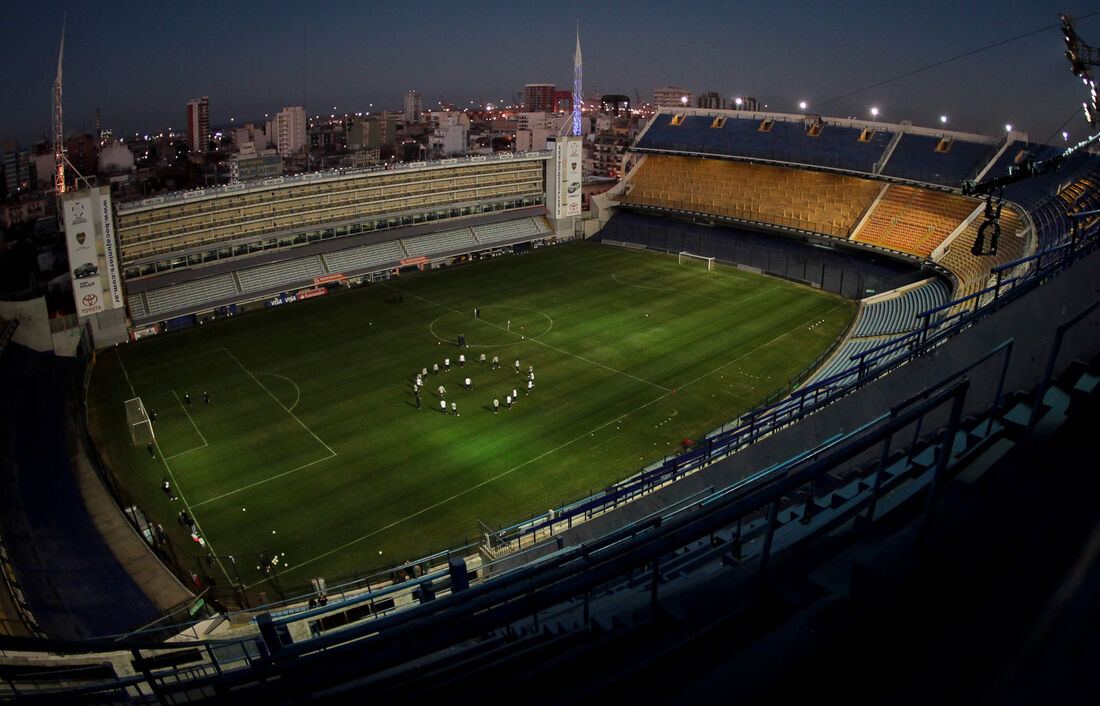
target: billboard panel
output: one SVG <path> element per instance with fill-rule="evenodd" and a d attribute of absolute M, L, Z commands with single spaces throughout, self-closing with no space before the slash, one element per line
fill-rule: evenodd
<path fill-rule="evenodd" d="M 564 150 L 565 154 L 563 162 L 563 174 L 564 180 L 562 186 L 565 197 L 564 208 L 566 216 L 580 216 L 582 200 L 582 164 L 583 158 L 582 137 L 576 136 L 565 138 Z"/>
<path fill-rule="evenodd" d="M 547 168 L 553 172 L 547 175 L 548 189 L 548 203 L 555 219 L 577 216 L 581 216 L 582 162 L 583 154 L 582 137 L 567 137 L 548 138 L 547 146 L 553 151 L 552 167 Z"/>
<path fill-rule="evenodd" d="M 95 212 L 91 198 L 69 198 L 64 202 L 63 214 L 72 283 L 77 314 L 82 318 L 105 310 L 103 292 L 100 279 L 100 272 L 95 223 Z"/>
<path fill-rule="evenodd" d="M 118 263 L 118 256 L 113 227 L 113 216 L 111 204 L 110 190 L 106 187 L 97 189 L 96 204 L 96 219 L 101 227 L 98 231 L 102 236 L 104 264 L 105 264 L 107 308 L 116 308 L 124 306 L 121 280 Z"/>

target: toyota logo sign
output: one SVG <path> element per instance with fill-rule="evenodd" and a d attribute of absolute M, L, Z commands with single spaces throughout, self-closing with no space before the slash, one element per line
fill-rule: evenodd
<path fill-rule="evenodd" d="M 92 307 L 96 305 L 98 301 L 98 296 L 94 294 L 87 294 L 82 298 L 82 302 L 85 307 Z"/>

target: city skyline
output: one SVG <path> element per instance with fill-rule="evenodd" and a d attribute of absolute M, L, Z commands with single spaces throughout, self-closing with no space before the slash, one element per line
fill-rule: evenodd
<path fill-rule="evenodd" d="M 95 9 L 85 4 L 58 2 L 8 6 L 1 33 L 22 72 L 3 77 L 6 108 L 0 121 L 0 137 L 17 139 L 23 148 L 49 133 L 51 91 L 63 16 L 67 13 L 65 60 L 65 134 L 93 131 L 97 106 L 115 135 L 186 129 L 186 102 L 197 96 L 209 96 L 211 126 L 259 120 L 288 106 L 303 105 L 309 115 L 401 109 L 405 92 L 419 90 L 427 110 L 442 98 L 463 108 L 475 101 L 510 103 L 528 82 L 553 82 L 561 88 L 571 87 L 576 23 L 585 55 L 585 93 L 619 93 L 652 101 L 653 89 L 674 84 L 696 92 L 717 91 L 720 96 L 751 95 L 776 112 L 811 112 L 830 117 L 870 118 L 874 106 L 881 121 L 933 126 L 945 115 L 950 129 L 994 135 L 1008 123 L 1040 142 L 1053 141 L 1064 128 L 1075 141 L 1089 132 L 1078 109 L 1086 93 L 1066 62 L 1057 12 L 1075 14 L 1078 32 L 1087 43 L 1100 44 L 1100 14 L 1089 3 L 1074 1 L 1057 8 L 1034 7 L 1037 3 L 974 2 L 961 5 L 936 1 L 907 8 L 857 1 L 840 7 L 801 2 L 763 7 L 733 7 L 719 2 L 685 2 L 673 14 L 667 4 L 532 6 L 487 2 L 464 6 L 432 1 L 409 8 L 382 6 L 367 11 L 357 2 L 324 2 L 306 7 L 278 2 L 262 7 L 225 7 L 212 3 L 156 7 L 126 1 Z"/>

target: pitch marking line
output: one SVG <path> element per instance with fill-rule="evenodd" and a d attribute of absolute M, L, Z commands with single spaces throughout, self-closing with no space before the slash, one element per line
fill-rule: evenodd
<path fill-rule="evenodd" d="M 671 389 L 615 368 L 567 351 L 532 337 L 524 337 L 529 341 L 555 351 L 561 354 L 604 369 L 656 388 L 668 393 Z M 463 312 L 450 308 L 439 303 L 413 293 L 408 294 L 432 305 L 461 315 Z M 490 322 L 482 320 L 484 324 L 516 336 L 520 334 Z M 550 320 L 552 329 L 554 320 L 548 314 L 531 309 L 527 309 L 536 312 Z M 538 334 L 543 335 L 551 329 Z M 523 307 L 513 307 L 511 308 L 523 309 Z"/>
<path fill-rule="evenodd" d="M 332 455 L 323 457 L 307 463 L 292 469 L 221 494 L 195 503 L 192 507 L 197 507 L 220 500 L 278 479 L 287 476 L 334 457 L 337 454 L 333 453 Z"/>
<path fill-rule="evenodd" d="M 300 400 L 301 394 L 300 389 L 296 383 L 291 379 L 285 376 L 277 374 L 256 371 L 256 375 L 265 375 L 280 378 L 290 383 L 296 389 L 296 398 L 293 404 L 286 410 L 290 411 L 294 409 Z"/>
<path fill-rule="evenodd" d="M 486 309 L 512 309 L 530 312 L 543 317 L 549 322 L 549 326 L 537 334 L 527 337 L 533 340 L 545 335 L 552 330 L 554 323 L 552 317 L 538 310 L 525 307 L 498 305 L 492 305 L 481 308 Z M 445 309 L 449 313 L 441 314 L 431 321 L 429 325 L 429 332 L 436 338 L 445 343 L 454 343 L 451 339 L 440 336 L 435 330 L 435 324 L 450 313 L 462 314 L 456 310 L 446 308 L 441 305 L 426 299 L 417 297 L 435 306 Z M 516 343 L 515 342 L 499 344 L 477 344 L 466 347 L 473 348 L 501 348 L 510 346 Z M 486 320 L 474 319 L 485 325 L 495 326 Z M 510 328 L 505 330 L 510 333 Z M 418 296 L 414 294 L 410 296 Z"/>
<path fill-rule="evenodd" d="M 114 350 L 118 359 L 118 360 L 127 382 L 130 388 L 132 397 L 138 397 L 138 396 L 128 374 L 128 372 L 122 360 L 117 347 Z"/>
<path fill-rule="evenodd" d="M 395 521 L 311 559 L 296 564 L 292 569 L 298 569 L 351 547 L 376 535 L 449 503 L 486 485 L 502 478 L 528 465 L 592 435 L 606 427 L 669 397 L 673 392 L 670 390 L 630 412 L 621 415 L 518 465 L 504 471 L 469 488 Z M 709 373 L 704 374 L 680 387 L 691 385 L 779 340 L 810 324 L 822 315 L 817 314 L 806 321 L 795 326 L 788 331 L 722 365 Z M 840 307 L 837 305 L 828 310 L 826 314 Z"/>
<path fill-rule="evenodd" d="M 278 404 L 296 422 L 333 456 L 338 454 L 315 434 L 316 433 L 279 400 L 250 370 L 246 368 L 232 352 L 226 348 L 222 348 L 246 374 Z"/>
<path fill-rule="evenodd" d="M 154 437 L 153 442 L 157 449 L 158 456 L 167 473 L 170 480 L 172 493 L 182 502 L 183 506 L 191 517 L 199 537 L 203 538 L 205 546 L 200 548 L 205 548 L 215 561 L 229 585 L 235 585 L 220 557 L 214 549 L 212 543 L 203 531 L 200 522 L 192 510 L 194 506 L 189 503 L 183 490 L 179 484 L 166 457 L 162 454 L 158 443 Z"/>
<path fill-rule="evenodd" d="M 191 448 L 165 459 L 169 460 L 188 453 L 205 448 L 209 445 L 207 441 L 199 428 L 174 389 L 173 388 L 172 393 L 181 409 L 187 417 L 191 424 L 202 441 L 202 445 Z"/>

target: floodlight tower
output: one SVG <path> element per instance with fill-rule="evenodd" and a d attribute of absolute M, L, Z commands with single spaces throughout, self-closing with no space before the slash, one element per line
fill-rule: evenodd
<path fill-rule="evenodd" d="M 58 218 L 61 218 L 61 203 L 62 195 L 65 191 L 65 179 L 62 110 L 62 65 L 65 29 L 65 20 L 63 16 L 63 24 L 56 79 L 53 89 L 53 145 L 55 154 L 54 183 Z"/>
<path fill-rule="evenodd" d="M 1083 104 L 1086 120 L 1093 126 L 1100 124 L 1100 102 L 1093 73 L 1093 67 L 1100 67 L 1100 50 L 1083 42 L 1076 33 L 1073 26 L 1073 17 L 1068 14 L 1060 14 L 1063 32 L 1067 49 L 1065 53 L 1071 64 L 1071 69 L 1075 76 L 1080 77 L 1089 89 L 1089 100 Z"/>
<path fill-rule="evenodd" d="M 582 64 L 581 51 L 579 41 L 579 22 L 578 22 L 574 60 L 573 110 L 572 121 L 573 125 L 572 134 L 575 136 L 581 136 L 581 121 L 583 97 L 582 92 Z"/>

